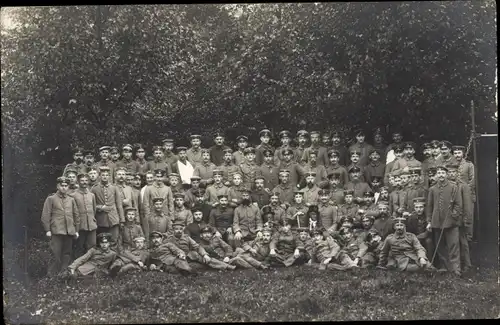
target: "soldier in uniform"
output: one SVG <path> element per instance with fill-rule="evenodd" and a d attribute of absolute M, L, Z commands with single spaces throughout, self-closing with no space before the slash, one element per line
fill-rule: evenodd
<path fill-rule="evenodd" d="M 380 157 L 379 150 L 378 150 L 374 148 L 369 152 L 369 163 L 363 168 L 365 181 L 370 184 L 372 181 L 373 177 L 378 177 L 383 178 L 385 171 L 385 164 L 381 163 L 380 161 Z"/>
<path fill-rule="evenodd" d="M 368 157 L 373 148 L 374 150 L 373 146 L 365 142 L 365 135 L 363 131 L 359 129 L 355 134 L 356 139 L 356 143 L 352 144 L 349 148 L 349 152 L 360 152 L 358 166 L 362 166 L 363 167 L 367 165 L 369 161 Z"/>
<path fill-rule="evenodd" d="M 172 196 L 174 196 L 174 211 L 172 219 L 173 224 L 174 223 L 182 223 L 186 226 L 191 223 L 193 222 L 193 216 L 191 210 L 186 208 L 185 205 L 185 198 L 184 193 L 176 193 Z"/>
<path fill-rule="evenodd" d="M 48 275 L 55 275 L 66 269 L 71 259 L 73 243 L 73 238 L 78 239 L 79 233 L 80 217 L 78 207 L 74 198 L 67 194 L 69 182 L 66 177 L 59 177 L 57 180 L 57 192 L 48 196 L 45 201 L 42 212 L 41 221 L 47 237 L 51 239 L 50 246 L 54 256 L 54 262 L 49 266 Z"/>
<path fill-rule="evenodd" d="M 319 203 L 318 207 L 319 217 L 322 227 L 323 227 L 331 234 L 337 230 L 338 223 L 340 218 L 339 215 L 339 207 L 330 203 L 330 191 L 321 189 L 319 192 Z"/>
<path fill-rule="evenodd" d="M 391 186 L 389 181 L 389 177 L 392 171 L 392 169 L 395 163 L 400 159 L 402 159 L 404 153 L 402 145 L 395 145 L 392 150 L 393 152 L 394 158 L 392 161 L 388 162 L 385 168 L 384 177 L 384 184 L 388 186 L 389 186 L 389 190 L 392 191 L 392 186 Z"/>
<path fill-rule="evenodd" d="M 409 185 L 406 192 L 406 201 L 405 206 L 408 211 L 413 211 L 413 203 L 414 198 L 421 197 L 427 197 L 427 191 L 424 187 L 422 182 L 421 171 L 421 167 L 410 167 L 411 178 L 412 182 Z"/>
<path fill-rule="evenodd" d="M 288 170 L 289 174 L 289 182 L 292 187 L 296 187 L 300 183 L 301 179 L 304 175 L 305 171 L 301 165 L 297 163 L 292 160 L 293 155 L 293 151 L 289 149 L 285 149 L 282 153 L 284 159 L 279 166 L 279 170 Z M 303 153 L 309 155 L 307 150 Z"/>
<path fill-rule="evenodd" d="M 263 225 L 260 210 L 258 207 L 250 203 L 250 192 L 248 189 L 242 192 L 242 197 L 241 204 L 234 210 L 233 227 L 235 247 L 241 247 L 244 242 L 253 240 L 257 237 L 262 237 L 262 227 Z"/>
<path fill-rule="evenodd" d="M 437 183 L 436 175 L 437 171 L 437 167 L 436 166 L 432 166 L 428 168 L 428 184 L 424 184 L 424 186 L 428 189 Z"/>
<path fill-rule="evenodd" d="M 328 175 L 329 183 L 327 187 L 323 187 L 323 189 L 328 190 L 330 194 L 330 200 L 331 204 L 338 206 L 342 205 L 344 202 L 344 190 L 342 185 L 341 184 L 341 175 L 337 173 L 333 173 Z"/>
<path fill-rule="evenodd" d="M 405 218 L 396 218 L 394 225 L 395 233 L 390 235 L 385 239 L 380 252 L 379 266 L 383 268 L 387 265 L 388 268 L 395 268 L 401 271 L 413 272 L 422 269 L 429 268 L 430 264 L 426 256 L 426 251 L 414 234 L 406 232 Z"/>
<path fill-rule="evenodd" d="M 133 173 L 132 187 L 133 199 L 137 204 L 136 208 L 138 209 L 137 217 L 135 222 L 142 225 L 142 221 L 144 213 L 144 207 L 141 198 L 141 194 L 140 196 L 142 182 L 141 175 L 137 173 L 135 173 L 134 175 Z"/>
<path fill-rule="evenodd" d="M 201 143 L 201 136 L 199 135 L 194 134 L 190 136 L 191 146 L 186 152 L 187 159 L 195 169 L 197 165 L 198 165 L 202 163 L 203 159 L 202 160 Z"/>
<path fill-rule="evenodd" d="M 437 183 L 429 189 L 426 214 L 428 223 L 427 229 L 432 229 L 437 247 L 437 255 L 439 259 L 440 265 L 445 267 L 449 271 L 459 276 L 461 275 L 460 259 L 459 228 L 459 223 L 463 210 L 463 204 L 458 185 L 448 180 L 448 169 L 444 165 L 437 167 Z"/>
<path fill-rule="evenodd" d="M 114 184 L 115 164 L 111 161 L 110 156 L 110 151 L 111 147 L 107 146 L 103 146 L 99 148 L 99 151 L 101 159 L 100 161 L 96 163 L 95 167 L 100 171 L 100 167 L 107 167 L 109 168 L 110 178 L 110 183 Z"/>
<path fill-rule="evenodd" d="M 271 133 L 271 131 L 267 129 L 264 129 L 259 132 L 260 141 L 262 142 L 255 148 L 255 162 L 258 166 L 262 165 L 264 158 L 263 160 L 264 155 L 263 152 L 266 148 L 274 152 L 274 147 L 270 145 Z"/>
<path fill-rule="evenodd" d="M 306 205 L 306 206 L 315 205 L 319 202 L 319 195 L 318 193 L 320 189 L 315 183 L 317 180 L 316 173 L 313 171 L 309 171 L 311 172 L 306 172 L 305 176 L 306 182 L 306 186 L 301 190 L 304 194 L 304 201 Z"/>
<path fill-rule="evenodd" d="M 237 140 L 238 150 L 233 153 L 232 154 L 232 162 L 233 162 L 235 166 L 239 166 L 241 164 L 245 161 L 244 152 L 248 145 L 248 139 L 247 137 L 243 135 L 239 135 L 236 139 Z"/>
<path fill-rule="evenodd" d="M 136 166 L 136 171 L 139 175 L 144 176 L 148 170 L 148 162 L 145 158 L 145 150 L 142 144 L 138 143 L 136 144 L 135 145 L 135 154 L 136 158 L 135 162 Z"/>
<path fill-rule="evenodd" d="M 114 165 L 115 169 L 117 167 L 116 165 L 120 159 L 120 153 L 118 149 L 118 147 L 114 146 L 113 145 L 110 149 L 110 155 L 111 161 Z"/>
<path fill-rule="evenodd" d="M 339 164 L 340 154 L 339 150 L 333 149 L 329 151 L 328 152 L 329 162 L 330 162 L 327 168 L 326 167 L 327 176 L 335 173 L 340 175 L 340 182 L 342 188 L 344 186 L 349 182 L 348 173 L 345 167 Z"/>
<path fill-rule="evenodd" d="M 340 132 L 336 131 L 332 133 L 332 145 L 328 151 L 337 151 L 338 153 L 338 164 L 342 166 L 346 166 L 349 164 L 348 159 L 348 153 L 347 149 L 341 142 L 341 136 Z M 330 158 L 330 163 L 331 161 L 331 156 Z"/>
<path fill-rule="evenodd" d="M 268 206 L 273 213 L 273 218 L 271 222 L 275 231 L 277 229 L 278 225 L 283 225 L 285 221 L 286 217 L 286 211 L 284 207 L 280 204 L 279 195 L 279 193 L 272 192 L 270 196 L 270 203 Z M 262 211 L 264 211 L 264 207 L 263 206 Z"/>
<path fill-rule="evenodd" d="M 84 163 L 86 171 L 86 173 L 88 173 L 90 169 L 91 167 L 92 169 L 95 165 L 95 159 L 94 154 L 92 150 L 85 150 L 83 151 L 84 159 Z"/>
<path fill-rule="evenodd" d="M 363 193 L 367 191 L 371 191 L 371 189 L 369 185 L 365 182 L 361 180 L 360 181 L 361 169 L 355 165 L 348 170 L 351 181 L 346 184 L 345 188 L 348 190 L 353 190 L 354 192 L 354 200 L 356 203 L 360 203 L 362 201 Z"/>
<path fill-rule="evenodd" d="M 148 261 L 149 269 L 153 271 L 158 270 L 162 271 L 177 272 L 177 271 L 184 275 L 196 273 L 191 267 L 186 260 L 186 254 L 181 249 L 171 242 L 167 241 L 164 241 L 164 237 L 162 233 L 153 230 L 150 235 L 151 245 L 149 249 L 149 257 Z"/>
<path fill-rule="evenodd" d="M 346 268 L 355 267 L 354 263 L 344 254 L 341 251 L 341 247 L 333 237 L 324 235 L 324 231 L 321 229 L 316 229 L 311 231 L 313 245 L 311 257 L 309 264 L 313 264 L 319 263 L 319 269 L 323 270 L 327 269 L 331 262 L 337 263 Z M 333 267 L 334 269 L 338 269 L 338 267 Z"/>
<path fill-rule="evenodd" d="M 255 176 L 254 186 L 255 184 L 254 189 L 251 193 L 251 199 L 253 204 L 257 204 L 258 207 L 261 208 L 264 206 L 269 204 L 270 196 L 270 190 L 264 188 L 264 178 L 259 176 L 257 176 L 256 178 Z"/>
<path fill-rule="evenodd" d="M 153 212 L 147 216 L 147 229 L 144 230 L 144 233 L 148 235 L 155 231 L 164 234 L 170 233 L 172 230 L 172 219 L 164 212 L 163 207 L 164 199 L 161 197 L 157 197 L 152 199 L 153 205 Z"/>
<path fill-rule="evenodd" d="M 109 274 L 109 268 L 116 258 L 117 254 L 111 247 L 110 241 L 113 236 L 109 233 L 100 233 L 97 237 L 98 247 L 93 247 L 87 251 L 84 255 L 75 260 L 72 264 L 68 266 L 68 270 L 73 277 L 86 276 L 99 272 L 100 273 Z"/>
<path fill-rule="evenodd" d="M 272 191 L 274 193 L 278 193 L 279 195 L 279 201 L 286 206 L 289 206 L 293 200 L 295 187 L 291 183 L 290 185 L 289 178 L 290 173 L 288 169 L 283 169 L 279 171 L 280 184 L 275 187 Z"/>
<path fill-rule="evenodd" d="M 64 175 L 68 180 L 69 181 L 68 190 L 67 194 L 71 196 L 73 195 L 73 194 L 78 188 L 79 187 L 77 181 L 77 171 L 73 169 L 69 168 L 67 168 L 67 170 L 65 174 Z"/>
<path fill-rule="evenodd" d="M 328 161 L 329 161 L 327 152 L 327 148 L 322 146 L 320 143 L 320 133 L 317 131 L 311 131 L 310 134 L 311 143 L 310 147 L 309 147 L 305 149 L 303 154 L 302 159 L 304 163 L 308 163 L 310 158 L 309 152 L 312 151 L 316 151 L 317 153 L 316 158 L 317 156 L 317 164 L 320 165 L 324 166 L 328 166 Z"/>
<path fill-rule="evenodd" d="M 303 248 L 300 241 L 298 239 L 293 233 L 291 229 L 291 224 L 287 223 L 282 227 L 278 233 L 274 235 L 270 243 L 270 253 L 269 253 L 271 264 L 275 266 L 282 266 L 289 267 L 293 265 L 301 256 L 301 249 Z"/>
<path fill-rule="evenodd" d="M 388 147 L 384 142 L 383 134 L 382 133 L 382 128 L 378 127 L 374 129 L 374 138 L 373 146 L 375 150 L 379 153 L 379 159 L 383 159 L 382 163 L 385 167 L 385 163 L 387 152 L 387 147 Z"/>
<path fill-rule="evenodd" d="M 389 212 L 389 203 L 385 201 L 379 201 L 377 205 L 378 209 L 378 214 L 374 216 L 375 218 L 372 228 L 377 230 L 377 231 L 384 240 L 387 236 L 387 235 L 393 232 L 393 220 Z"/>
<path fill-rule="evenodd" d="M 228 195 L 229 201 L 230 206 L 234 208 L 238 206 L 241 202 L 242 194 L 242 192 L 247 190 L 247 189 L 243 184 L 242 176 L 240 172 L 238 172 L 233 174 L 233 177 L 231 187 L 230 187 Z"/>
<path fill-rule="evenodd" d="M 212 175 L 213 175 L 213 171 L 216 169 L 216 165 L 210 161 L 210 151 L 207 149 L 201 149 L 202 155 L 202 163 L 197 165 L 194 170 L 193 175 L 193 176 L 197 176 L 201 178 L 201 183 L 203 186 L 207 186 L 213 182 Z"/>
<path fill-rule="evenodd" d="M 402 147 L 403 145 L 403 135 L 401 131 L 402 130 L 397 129 L 395 130 L 394 130 L 392 134 L 392 138 L 393 142 L 387 147 L 385 156 L 386 160 L 386 164 L 388 164 L 396 159 L 396 155 L 395 150 L 396 147 Z"/>
<path fill-rule="evenodd" d="M 128 207 L 133 207 L 137 208 L 139 203 L 134 200 L 133 191 L 131 187 L 125 183 L 125 179 L 126 171 L 125 167 L 118 167 L 116 170 L 116 176 L 115 174 L 116 183 L 115 185 L 120 195 L 121 200 L 123 208 L 124 209 Z"/>
<path fill-rule="evenodd" d="M 279 167 L 276 166 L 274 162 L 274 156 L 273 151 L 267 149 L 263 150 L 264 160 L 263 164 L 257 168 L 255 176 L 258 177 L 262 177 L 264 180 L 264 188 L 271 190 L 276 187 L 279 183 Z"/>
<path fill-rule="evenodd" d="M 382 185 L 382 181 L 383 175 L 382 177 L 378 176 L 373 176 L 372 179 L 371 183 L 369 183 L 370 186 L 373 191 L 374 203 L 376 204 L 378 201 L 380 197 L 381 189 Z"/>
<path fill-rule="evenodd" d="M 466 150 L 464 146 L 455 145 L 452 148 L 453 155 L 458 164 L 458 178 L 463 182 L 467 184 L 470 188 L 473 202 L 477 201 L 476 200 L 475 179 L 474 167 L 473 163 L 465 159 L 467 157 L 464 157 Z"/>
<path fill-rule="evenodd" d="M 401 159 L 397 159 L 394 164 L 392 168 L 392 171 L 396 171 L 396 170 L 414 167 L 421 167 L 421 162 L 414 158 L 415 150 L 415 144 L 412 142 L 406 142 L 404 145 L 404 152 L 403 150 L 404 155 Z"/>
<path fill-rule="evenodd" d="M 215 235 L 221 238 L 232 246 L 234 246 L 234 237 L 232 227 L 233 224 L 234 210 L 233 208 L 229 206 L 229 201 L 227 195 L 222 194 L 218 196 L 218 200 L 219 204 L 214 208 L 210 211 L 209 220 L 208 224 L 215 229 Z"/>
<path fill-rule="evenodd" d="M 65 176 L 68 169 L 75 170 L 77 174 L 84 173 L 87 171 L 87 167 L 85 163 L 83 162 L 84 158 L 84 154 L 81 148 L 75 148 L 73 152 L 73 162 L 69 164 L 67 164 L 63 172 L 63 176 L 64 174 Z"/>
<path fill-rule="evenodd" d="M 245 149 L 245 162 L 239 166 L 243 177 L 243 184 L 246 188 L 251 189 L 254 183 L 254 181 L 258 167 L 258 166 L 255 162 L 256 149 L 249 147 Z"/>
<path fill-rule="evenodd" d="M 445 165 L 453 163 L 453 164 L 457 164 L 458 162 L 452 153 L 452 144 L 448 141 L 442 141 L 440 147 L 440 153 L 439 157 L 436 158 L 436 166 L 445 166 Z"/>
<path fill-rule="evenodd" d="M 163 146 L 163 160 L 169 168 L 169 172 L 172 172 L 171 167 L 178 159 L 178 156 L 173 153 L 174 147 L 174 140 L 169 138 L 162 140 Z"/>
<path fill-rule="evenodd" d="M 397 170 L 399 171 L 392 172 L 394 179 L 394 187 L 393 191 L 389 195 L 389 211 L 394 217 L 399 216 L 405 211 L 407 210 L 406 204 L 407 202 L 405 189 L 403 187 L 401 176 L 402 170 Z"/>
<path fill-rule="evenodd" d="M 343 264 L 352 267 L 356 267 L 360 265 L 362 260 L 364 256 L 368 251 L 368 247 L 362 238 L 354 236 L 352 229 L 347 227 L 342 227 L 339 231 L 338 236 L 336 236 L 337 241 L 341 248 L 341 253 L 345 254 Z"/>
<path fill-rule="evenodd" d="M 78 177 L 79 188 L 73 193 L 72 197 L 74 198 L 79 214 L 79 224 L 78 228 L 79 235 L 75 247 L 75 256 L 78 257 L 82 255 L 92 247 L 96 245 L 96 233 L 97 225 L 95 220 L 96 208 L 96 202 L 95 195 L 89 190 L 88 185 L 89 179 L 87 174 L 79 174 Z"/>
<path fill-rule="evenodd" d="M 163 158 L 164 154 L 163 152 L 163 148 L 159 146 L 154 146 L 153 149 L 153 160 L 147 162 L 147 169 L 152 171 L 157 170 L 164 170 L 167 175 L 171 173 L 171 167 L 165 162 Z"/>
<path fill-rule="evenodd" d="M 308 171 L 309 173 L 313 172 L 315 175 L 314 185 L 318 185 L 322 182 L 327 180 L 327 174 L 325 166 L 317 164 L 318 154 L 318 152 L 314 150 L 309 150 L 308 152 L 309 154 L 308 161 L 304 166 L 303 168 L 305 172 L 305 176 L 306 176 Z"/>
<path fill-rule="evenodd" d="M 96 218 L 98 227 L 97 232 L 107 232 L 111 233 L 113 242 L 117 244 L 119 236 L 119 224 L 123 224 L 125 222 L 123 208 L 123 202 L 120 194 L 118 188 L 109 182 L 111 175 L 110 168 L 103 165 L 100 169 L 100 183 L 93 187 L 91 191 L 96 196 Z"/>
<path fill-rule="evenodd" d="M 90 167 L 88 171 L 89 184 L 88 187 L 90 190 L 97 184 L 98 184 L 99 173 L 97 168 L 93 167 Z"/>
<path fill-rule="evenodd" d="M 180 194 L 185 195 L 184 190 L 181 183 L 180 182 L 180 175 L 176 173 L 170 173 L 168 176 L 168 181 L 167 185 L 171 188 L 172 194 L 182 193 Z"/>
<path fill-rule="evenodd" d="M 348 172 L 349 180 L 350 181 L 351 180 L 349 170 L 354 167 L 359 169 L 359 180 L 363 182 L 365 182 L 364 169 L 365 167 L 360 165 L 359 162 L 361 152 L 356 150 L 351 152 L 350 153 L 351 164 L 346 168 Z M 343 185 L 346 187 L 347 183 Z"/>
<path fill-rule="evenodd" d="M 245 261 L 239 256 L 233 257 L 234 253 L 232 247 L 218 236 L 214 235 L 214 231 L 212 227 L 206 224 L 201 230 L 201 235 L 200 246 L 203 247 L 210 257 L 219 261 L 235 266 L 239 266 L 243 268 L 252 268 L 252 266 Z"/>
<path fill-rule="evenodd" d="M 203 227 L 207 225 L 207 224 L 203 222 L 203 213 L 200 208 L 195 208 L 191 210 L 191 211 L 193 215 L 193 222 L 187 225 L 185 229 L 185 233 L 187 234 L 194 240 L 198 243 L 200 242 L 200 238 L 201 230 Z"/>
<path fill-rule="evenodd" d="M 187 156 L 187 148 L 180 145 L 177 149 L 177 160 L 171 164 L 171 168 L 172 172 L 179 174 L 183 189 L 188 189 L 190 186 L 191 178 L 194 173 L 194 166 L 188 161 Z"/>
<path fill-rule="evenodd" d="M 235 252 L 236 256 L 241 258 L 249 264 L 255 268 L 260 269 L 267 269 L 270 263 L 270 255 L 269 257 L 270 249 L 270 244 L 272 237 L 272 233 L 271 229 L 267 228 L 263 228 L 261 238 L 257 238 L 251 242 L 244 243 L 242 247 L 236 248 Z"/>
<path fill-rule="evenodd" d="M 288 149 L 294 151 L 295 153 L 295 147 L 294 149 L 291 145 L 291 134 L 288 130 L 284 130 L 279 133 L 280 140 L 281 142 L 281 146 L 277 148 L 275 152 L 274 161 L 278 164 L 285 159 L 283 157 L 282 154 L 284 149 Z M 295 162 L 297 158 L 298 157 L 294 157 Z"/>
<path fill-rule="evenodd" d="M 206 190 L 206 201 L 214 207 L 216 207 L 219 203 L 218 197 L 221 195 L 229 195 L 229 188 L 223 184 L 223 172 L 217 169 L 213 171 L 213 177 L 214 183 L 208 186 Z"/>
<path fill-rule="evenodd" d="M 154 183 L 146 188 L 143 199 L 144 205 L 145 216 L 149 221 L 149 215 L 154 213 L 155 208 L 154 207 L 154 198 L 162 198 L 162 211 L 165 216 L 169 218 L 173 217 L 174 206 L 173 199 L 173 195 L 172 191 L 169 186 L 165 186 L 165 170 L 159 169 L 154 171 Z M 150 232 L 149 229 L 144 229 L 145 235 L 148 236 Z"/>
<path fill-rule="evenodd" d="M 131 144 L 125 144 L 122 148 L 122 156 L 123 158 L 121 160 L 117 161 L 116 166 L 117 168 L 122 167 L 129 171 L 134 171 L 134 173 L 137 169 L 136 160 L 135 162 L 132 158 L 132 153 L 133 149 Z"/>
<path fill-rule="evenodd" d="M 194 210 L 197 209 L 201 210 L 203 213 L 203 222 L 207 224 L 209 220 L 209 216 L 212 209 L 212 205 L 208 204 L 205 200 L 205 190 L 201 188 L 193 192 L 193 194 L 195 198 L 195 202 L 193 206 L 192 205 L 191 210 L 194 214 Z"/>
<path fill-rule="evenodd" d="M 380 201 L 384 201 L 389 202 L 389 191 L 387 186 L 382 186 L 380 189 L 380 194 L 379 199 L 375 202 L 378 203 Z"/>
<path fill-rule="evenodd" d="M 328 149 L 331 145 L 331 134 L 327 131 L 326 131 L 322 133 L 322 145 L 326 148 Z"/>
<path fill-rule="evenodd" d="M 218 167 L 222 165 L 223 163 L 224 150 L 230 148 L 224 144 L 224 139 L 225 141 L 224 135 L 221 133 L 216 133 L 214 139 L 215 144 L 211 147 L 209 149 L 210 156 L 210 160 L 214 165 Z"/>
<path fill-rule="evenodd" d="M 436 161 L 438 157 L 439 157 L 441 152 L 440 148 L 441 144 L 441 141 L 437 140 L 433 140 L 430 142 L 431 148 L 431 158 L 430 160 L 431 164 L 429 165 L 436 167 L 437 167 L 437 163 Z"/>
<path fill-rule="evenodd" d="M 307 131 L 303 130 L 299 130 L 297 133 L 297 139 L 298 145 L 295 150 L 294 153 L 295 158 L 295 162 L 303 166 L 304 162 L 302 158 L 306 149 L 307 140 L 308 136 L 309 135 Z"/>
<path fill-rule="evenodd" d="M 111 265 L 109 270 L 111 275 L 120 275 L 129 272 L 146 270 L 147 268 L 146 264 L 149 257 L 149 253 L 145 245 L 145 239 L 142 235 L 133 239 L 133 246 L 121 252 L 120 253 Z"/>
<path fill-rule="evenodd" d="M 233 153 L 232 149 L 229 148 L 224 150 L 224 162 L 220 167 L 221 172 L 222 170 L 223 176 L 223 181 L 224 185 L 229 186 L 230 186 L 232 175 L 237 172 L 240 172 L 240 165 L 235 165 L 233 162 Z"/>
<path fill-rule="evenodd" d="M 425 205 L 426 197 L 417 197 L 413 199 L 413 211 L 404 213 L 403 216 L 407 218 L 407 231 L 416 235 L 422 245 L 426 250 L 428 259 L 432 259 L 432 255 L 434 251 L 434 246 L 432 237 L 432 233 L 426 229 L 427 224 L 425 212 Z"/>
<path fill-rule="evenodd" d="M 357 205 L 354 201 L 354 190 L 345 190 L 344 193 L 344 204 L 340 207 L 339 212 L 339 216 L 341 217 L 345 217 L 343 216 L 354 218 L 359 208 L 358 203 Z"/>
<path fill-rule="evenodd" d="M 143 237 L 144 235 L 143 231 L 141 226 L 136 223 L 136 220 L 138 212 L 136 208 L 132 207 L 128 207 L 124 209 L 126 217 L 125 220 L 126 220 L 121 230 L 121 238 L 122 240 L 120 248 L 120 252 L 124 249 L 129 249 L 133 247 L 133 242 L 134 238 L 139 237 Z"/>
<path fill-rule="evenodd" d="M 293 228 L 298 228 L 305 227 L 308 222 L 307 211 L 308 213 L 308 206 L 304 202 L 304 193 L 297 189 L 294 193 L 294 198 L 293 202 L 287 210 L 286 213 L 286 223 L 290 224 L 294 224 L 296 226 Z"/>

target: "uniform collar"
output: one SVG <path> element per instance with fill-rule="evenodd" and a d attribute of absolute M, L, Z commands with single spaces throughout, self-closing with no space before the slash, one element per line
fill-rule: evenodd
<path fill-rule="evenodd" d="M 63 199 L 67 197 L 68 195 L 67 194 L 65 195 L 61 194 L 63 193 L 57 192 L 57 195 L 61 198 Z"/>

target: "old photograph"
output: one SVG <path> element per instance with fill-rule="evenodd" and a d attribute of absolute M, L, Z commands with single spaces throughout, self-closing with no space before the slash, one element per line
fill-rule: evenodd
<path fill-rule="evenodd" d="M 1 115 L 2 127 L 3 315 L 6 324 L 108 324 L 214 322 L 368 321 L 500 318 L 498 162 L 497 5 L 493 0 L 470 1 L 219 3 L 130 5 L 30 6 L 1 8 Z"/>

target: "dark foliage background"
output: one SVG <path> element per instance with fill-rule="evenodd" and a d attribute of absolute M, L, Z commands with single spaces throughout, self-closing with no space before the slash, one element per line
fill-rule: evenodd
<path fill-rule="evenodd" d="M 71 161 L 71 145 L 94 148 L 104 144 L 143 143 L 151 147 L 167 135 L 179 139 L 180 144 L 187 144 L 188 134 L 195 132 L 204 135 L 207 147 L 214 131 L 224 131 L 230 138 L 244 131 L 256 144 L 258 130 L 266 126 L 275 132 L 284 129 L 295 131 L 299 129 L 340 130 L 350 139 L 353 127 L 363 127 L 368 133 L 377 125 L 389 132 L 394 125 L 403 128 L 406 137 L 419 143 L 436 138 L 465 144 L 469 137 L 471 126 L 469 111 L 471 100 L 476 104 L 478 131 L 496 132 L 496 124 L 491 118 L 495 110 L 496 41 L 495 2 L 490 0 L 447 2 L 322 3 L 231 5 L 200 4 L 190 5 L 27 7 L 13 10 L 17 28 L 2 28 L 2 139 L 4 198 L 4 224 L 28 224 L 31 231 L 38 232 L 40 211 L 46 195 L 54 190 L 54 179 L 62 170 L 62 164 Z M 16 238 L 18 233 L 8 232 Z"/>

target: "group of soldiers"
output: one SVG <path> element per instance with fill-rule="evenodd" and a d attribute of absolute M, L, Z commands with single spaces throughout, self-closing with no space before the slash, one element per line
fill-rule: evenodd
<path fill-rule="evenodd" d="M 466 159 L 466 147 L 436 140 L 421 145 L 422 161 L 415 159 L 417 148 L 414 142 L 404 142 L 400 131 L 392 132 L 393 143 L 385 145 L 381 129 L 374 130 L 373 145 L 366 142 L 364 131 L 355 131 L 356 142 L 348 147 L 343 146 L 340 132 L 327 133 L 298 131 L 295 137 L 287 130 L 279 132 L 280 147 L 274 148 L 270 143 L 272 132 L 266 129 L 259 132 L 261 144 L 251 148 L 245 135 L 238 135 L 236 151 L 224 145 L 224 134 L 214 134 L 214 145 L 207 149 L 202 148 L 201 135 L 190 135 L 191 147 L 174 146 L 174 139 L 165 139 L 162 146 L 154 146 L 147 160 L 145 146 L 125 144 L 120 148 L 105 146 L 99 148 L 100 160 L 96 162 L 92 150 L 75 149 L 73 157 L 74 162 L 68 164 L 57 181 L 57 192 L 47 197 L 41 217 L 55 260 L 49 267 L 49 275 L 66 274 L 82 276 L 100 272 L 114 276 L 125 272 L 147 270 L 192 274 L 207 268 L 219 269 L 285 267 L 304 264 L 325 269 L 343 270 L 360 267 L 394 268 L 403 271 L 427 270 L 453 273 L 458 276 L 471 269 L 469 246 L 472 236 L 475 195 L 474 165 Z"/>

